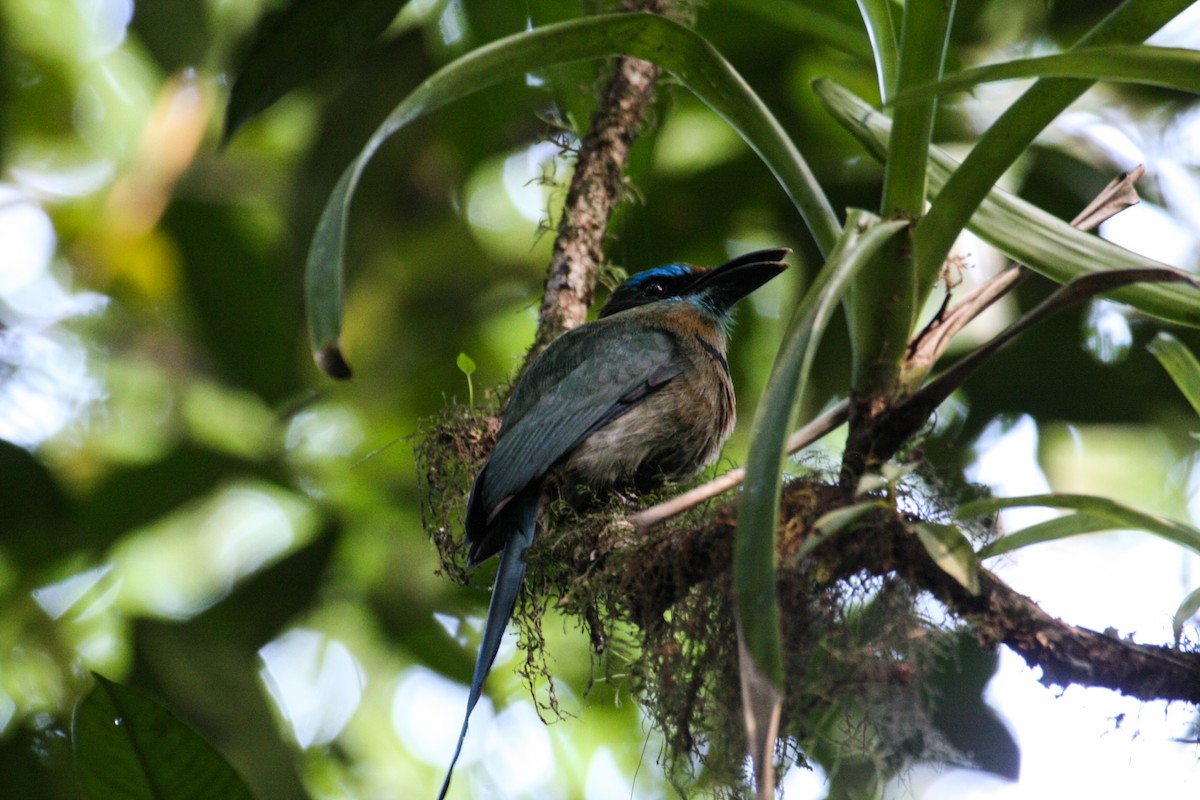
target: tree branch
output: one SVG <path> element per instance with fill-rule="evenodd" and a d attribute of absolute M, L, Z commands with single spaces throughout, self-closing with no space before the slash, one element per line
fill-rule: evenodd
<path fill-rule="evenodd" d="M 1138 644 L 1113 634 L 1097 632 L 1051 617 L 1028 597 L 1014 590 L 988 570 L 979 569 L 981 592 L 974 596 L 955 579 L 936 565 L 909 526 L 912 521 L 887 508 L 862 519 L 861 526 L 818 547 L 804 559 L 808 566 L 802 570 L 795 556 L 818 517 L 855 501 L 843 488 L 800 478 L 784 486 L 779 543 L 779 596 L 792 596 L 799 580 L 825 587 L 860 574 L 899 576 L 916 590 L 928 592 L 953 614 L 971 625 L 983 646 L 1007 645 L 1031 666 L 1042 669 L 1042 683 L 1105 687 L 1142 700 L 1163 699 L 1200 703 L 1200 652 L 1185 652 L 1166 646 Z M 622 587 L 622 599 L 639 625 L 649 626 L 697 585 L 729 570 L 735 526 L 735 503 L 725 503 L 701 526 L 684 530 L 661 528 L 635 536 L 620 535 L 601 542 L 573 542 L 577 562 L 569 566 L 577 576 L 604 569 L 615 555 L 610 577 Z M 630 560 L 638 565 L 636 571 L 628 568 Z"/>
<path fill-rule="evenodd" d="M 630 148 L 639 132 L 661 71 L 656 65 L 636 58 L 620 57 L 580 146 L 558 229 L 539 314 L 537 335 L 525 361 L 526 366 L 552 341 L 566 331 L 583 323 L 592 302 L 597 275 L 604 261 L 603 244 L 609 219 L 620 197 L 624 171 Z M 667 6 L 666 0 L 625 0 L 621 10 L 663 13 Z"/>

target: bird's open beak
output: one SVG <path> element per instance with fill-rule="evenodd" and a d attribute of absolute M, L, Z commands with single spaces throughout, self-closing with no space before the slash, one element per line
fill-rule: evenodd
<path fill-rule="evenodd" d="M 731 309 L 738 301 L 787 269 L 787 265 L 781 261 L 792 250 L 785 248 L 776 248 L 750 252 L 701 274 L 690 288 L 688 294 L 703 295 L 713 307 L 723 311 Z"/>

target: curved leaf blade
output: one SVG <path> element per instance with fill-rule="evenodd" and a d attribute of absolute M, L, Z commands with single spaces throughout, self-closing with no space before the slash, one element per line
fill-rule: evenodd
<path fill-rule="evenodd" d="M 1161 330 L 1146 348 L 1155 356 L 1187 399 L 1195 411 L 1200 415 L 1200 362 L 1186 346 L 1170 333 Z"/>
<path fill-rule="evenodd" d="M 803 389 L 822 333 L 854 277 L 868 264 L 888 241 L 908 227 L 906 220 L 881 221 L 868 211 L 852 209 L 836 247 L 795 310 L 786 340 L 776 359 L 755 418 L 743 492 L 739 501 L 733 559 L 733 576 L 740 679 L 743 696 L 744 721 L 760 797 L 769 797 L 774 785 L 770 762 L 783 695 L 783 666 L 780 622 L 776 585 L 776 533 L 781 493 L 780 478 L 792 412 Z"/>
<path fill-rule="evenodd" d="M 1197 50 L 1137 45 L 1077 49 L 1064 53 L 992 64 L 961 71 L 938 81 L 911 88 L 898 94 L 898 101 L 968 90 L 980 84 L 1007 80 L 1050 77 L 1059 78 L 1078 78 L 1096 82 L 1136 83 L 1200 94 L 1200 54 Z"/>
<path fill-rule="evenodd" d="M 1098 532 L 1113 530 L 1120 526 L 1106 518 L 1081 513 L 1062 516 L 1043 521 L 1006 535 L 981 549 L 978 556 L 982 559 L 989 558 L 1032 545 Z"/>
<path fill-rule="evenodd" d="M 170 798 L 174 800 L 206 800 L 211 797 L 231 800 L 251 800 L 252 796 L 242 779 L 215 748 L 158 702 L 137 691 L 95 675 L 94 689 L 77 706 L 72 727 L 72 737 L 77 767 L 82 784 L 90 800 L 128 800 L 132 798 Z"/>
<path fill-rule="evenodd" d="M 1158 536 L 1200 554 L 1200 529 L 1172 519 L 1148 512 L 1106 497 L 1087 495 L 1053 493 L 1049 494 L 1003 498 L 986 498 L 963 504 L 956 512 L 957 518 L 967 518 L 992 513 L 1005 508 L 1035 506 L 1069 509 L 1079 513 L 1042 523 L 1006 536 L 980 551 L 980 558 L 990 557 L 1028 545 L 1095 531 L 1120 529 L 1139 530 Z"/>
<path fill-rule="evenodd" d="M 778 121 L 736 71 L 705 39 L 683 26 L 651 13 L 608 14 L 556 24 L 510 36 L 472 51 L 436 72 L 400 103 L 378 127 L 355 160 L 346 168 L 325 206 L 311 243 L 306 270 L 306 293 L 312 343 L 319 365 L 328 361 L 345 366 L 336 342 L 340 333 L 345 240 L 351 196 L 366 165 L 383 142 L 412 121 L 451 102 L 496 83 L 557 64 L 624 54 L 652 61 L 667 70 L 734 128 L 772 171 L 805 220 L 823 252 L 832 249 L 840 229 L 836 214 L 800 153 Z"/>
<path fill-rule="evenodd" d="M 1066 283 L 1079 276 L 1108 269 L 1172 269 L 1169 265 L 1141 256 L 1098 237 L 1083 232 L 1003 190 L 993 187 L 967 224 L 968 228 L 1018 262 L 1059 283 Z M 828 79 L 820 79 L 814 83 L 815 92 L 832 115 L 879 160 L 885 160 L 891 121 L 845 88 Z M 1146 313 L 1177 323 L 1200 328 L 1200 293 L 1175 286 L 1144 284 L 1114 291 L 1110 298 L 1131 305 Z M 929 164 L 930 187 L 938 195 L 959 164 L 940 148 L 931 146 Z"/>
<path fill-rule="evenodd" d="M 222 144 L 227 144 L 244 124 L 293 89 L 337 67 L 364 49 L 382 33 L 398 12 L 405 0 L 294 0 L 289 5 L 262 18 L 240 66 L 228 98 Z"/>
<path fill-rule="evenodd" d="M 1189 619 L 1200 611 L 1200 587 L 1187 594 L 1173 615 L 1172 624 L 1176 646 L 1178 646 L 1182 638 L 1183 626 Z"/>
<path fill-rule="evenodd" d="M 789 327 L 789 335 L 778 355 L 754 421 L 743 494 L 739 502 L 737 534 L 734 545 L 734 582 L 738 617 L 746 636 L 748 652 L 777 685 L 782 677 L 777 603 L 775 593 L 775 542 L 785 444 L 797 398 L 803 390 L 821 333 L 855 275 L 866 265 L 886 242 L 908 226 L 905 220 L 881 222 L 869 211 L 851 210 L 840 242 L 796 309 Z"/>
<path fill-rule="evenodd" d="M 892 18 L 892 8 L 890 0 L 857 0 L 857 5 L 870 41 L 871 49 L 874 59 L 881 99 L 885 104 L 891 102 L 896 90 L 900 59 L 896 27 Z"/>

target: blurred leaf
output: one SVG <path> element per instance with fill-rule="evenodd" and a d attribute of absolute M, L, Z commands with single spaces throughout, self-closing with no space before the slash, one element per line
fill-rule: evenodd
<path fill-rule="evenodd" d="M 1139 83 L 1200 94 L 1200 53 L 1195 50 L 1137 45 L 1127 45 L 1102 48 L 1088 48 L 1055 55 L 1009 61 L 962 71 L 934 83 L 915 87 L 901 92 L 897 100 L 946 94 L 969 89 L 982 83 L 1023 78 L 1083 78 L 1093 81 L 1105 81 Z"/>
<path fill-rule="evenodd" d="M 77 707 L 72 727 L 73 744 L 80 780 L 90 800 L 127 800 L 131 798 L 169 798 L 173 800 L 221 798 L 228 800 L 252 797 L 242 780 L 216 749 L 164 707 L 144 694 L 95 675 L 96 685 Z"/>
<path fill-rule="evenodd" d="M 164 458 L 150 464 L 122 469 L 107 475 L 78 505 L 84 546 L 98 550 L 106 548 L 134 528 L 150 523 L 194 498 L 200 497 L 222 482 L 240 476 L 257 474 L 267 478 L 271 470 L 241 460 L 184 444 Z"/>
<path fill-rule="evenodd" d="M 861 28 L 851 24 L 813 4 L 794 0 L 781 0 L 765 3 L 760 0 L 720 0 L 720 5 L 737 9 L 746 13 L 756 15 L 769 25 L 781 29 L 814 37 L 849 53 L 868 60 L 872 55 L 871 44 Z M 886 0 L 879 0 L 878 5 L 886 5 Z"/>
<path fill-rule="evenodd" d="M 965 503 L 957 509 L 956 516 L 961 519 L 990 514 L 1005 508 L 1033 506 L 1072 509 L 1080 513 L 1057 520 L 1044 522 L 1003 537 L 980 551 L 979 558 L 988 558 L 1028 545 L 1095 531 L 1118 529 L 1139 530 L 1154 534 L 1200 554 L 1200 530 L 1180 522 L 1141 510 L 1105 497 L 1058 493 L 1005 498 L 985 498 Z"/>
<path fill-rule="evenodd" d="M 1200 610 L 1200 588 L 1197 588 L 1187 595 L 1173 615 L 1172 624 L 1176 646 L 1180 644 L 1184 624 Z"/>
<path fill-rule="evenodd" d="M 237 70 L 228 101 L 222 143 L 228 143 L 242 125 L 294 88 L 337 67 L 364 49 L 379 36 L 396 15 L 404 0 L 293 0 L 288 5 L 262 18 L 254 34 L 254 38 Z"/>
<path fill-rule="evenodd" d="M 915 524 L 915 530 L 920 541 L 930 556 L 941 569 L 956 580 L 973 595 L 979 594 L 980 590 L 977 559 L 969 540 L 956 526 L 924 522 Z"/>
<path fill-rule="evenodd" d="M 733 569 L 737 612 L 747 649 L 757 665 L 778 686 L 782 679 L 781 648 L 775 585 L 776 527 L 779 512 L 780 484 L 785 445 L 795 407 L 804 390 L 813 358 L 827 323 L 853 279 L 886 243 L 906 227 L 906 221 L 881 222 L 872 213 L 852 208 L 842 238 L 796 308 L 755 416 L 743 492 L 738 504 L 738 526 L 734 544 Z"/>
<path fill-rule="evenodd" d="M 9 552 L 24 568 L 35 569 L 61 556 L 75 544 L 73 518 L 68 500 L 52 474 L 32 453 L 0 438 L 0 518 L 3 522 L 0 546 Z"/>
<path fill-rule="evenodd" d="M 707 105 L 730 124 L 770 168 L 803 217 L 822 251 L 832 250 L 841 226 L 820 185 L 782 126 L 728 62 L 704 38 L 676 23 L 652 14 L 632 13 L 597 16 L 544 27 L 511 36 L 478 48 L 438 71 L 401 102 L 376 130 L 355 160 L 346 168 L 326 204 L 313 237 L 306 268 L 306 296 L 312 346 L 317 363 L 334 377 L 350 377 L 338 343 L 341 327 L 345 240 L 351 199 L 366 165 L 383 142 L 415 119 L 457 99 L 498 82 L 559 63 L 623 54 L 651 60 L 671 72 Z"/>
<path fill-rule="evenodd" d="M 68 733 L 57 725 L 38 730 L 30 730 L 22 724 L 14 730 L 7 730 L 0 738 L 0 788 L 4 793 L 5 800 L 79 800 L 82 796 L 75 774 Z"/>
<path fill-rule="evenodd" d="M 1021 756 L 1019 747 L 1010 728 L 998 713 L 985 700 L 988 683 L 997 672 L 999 665 L 999 653 L 995 650 L 982 650 L 974 633 L 962 632 L 954 636 L 955 648 L 940 654 L 933 664 L 926 680 L 930 689 L 928 702 L 933 724 L 959 752 L 968 758 L 972 766 L 1013 781 L 1019 778 Z"/>
<path fill-rule="evenodd" d="M 1175 337 L 1162 330 L 1146 347 L 1155 356 L 1187 399 L 1195 411 L 1200 415 L 1200 363 L 1189 349 Z"/>
<path fill-rule="evenodd" d="M 202 342 L 224 378 L 257 393 L 270 404 L 292 396 L 299 383 L 295 339 L 300 318 L 296 300 L 299 293 L 298 280 L 280 237 L 266 233 L 268 221 L 236 206 L 188 199 L 174 200 L 164 216 L 163 224 L 186 255 L 184 277 L 193 315 Z"/>
<path fill-rule="evenodd" d="M 334 529 L 323 531 L 313 543 L 237 583 L 230 595 L 195 617 L 185 621 L 137 620 L 134 625 L 135 664 L 130 682 L 155 694 L 185 715 L 209 740 L 219 742 L 259 800 L 287 800 L 304 795 L 294 760 L 294 751 L 282 738 L 259 675 L 257 651 L 293 621 L 315 608 L 334 548 L 342 541 Z"/>
<path fill-rule="evenodd" d="M 1169 266 L 1127 250 L 1100 238 L 1083 232 L 1003 190 L 993 187 L 968 223 L 968 227 L 983 239 L 1022 264 L 1059 283 L 1066 283 L 1079 276 L 1118 269 L 1174 269 Z M 814 82 L 814 89 L 831 113 L 879 160 L 886 159 L 890 120 L 844 88 L 826 78 Z M 1109 298 L 1133 306 L 1144 312 L 1178 323 L 1200 328 L 1200 293 L 1186 289 L 1149 284 L 1114 290 Z M 938 147 L 932 147 L 929 163 L 931 188 L 939 192 L 958 164 Z"/>

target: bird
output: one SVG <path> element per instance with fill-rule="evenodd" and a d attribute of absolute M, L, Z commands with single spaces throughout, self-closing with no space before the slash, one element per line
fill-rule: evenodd
<path fill-rule="evenodd" d="M 475 708 L 521 588 L 525 572 L 524 553 L 532 543 L 542 507 L 549 498 L 561 497 L 574 505 L 609 490 L 651 488 L 666 479 L 686 479 L 715 459 L 735 423 L 735 397 L 725 349 L 736 303 L 784 271 L 787 248 L 750 252 L 712 269 L 681 263 L 660 266 L 632 275 L 612 292 L 596 319 L 562 334 L 535 358 L 513 388 L 494 446 L 475 479 L 468 497 L 465 525 L 469 570 L 498 553 L 500 558 L 459 738 L 438 799 L 445 798 Z"/>

